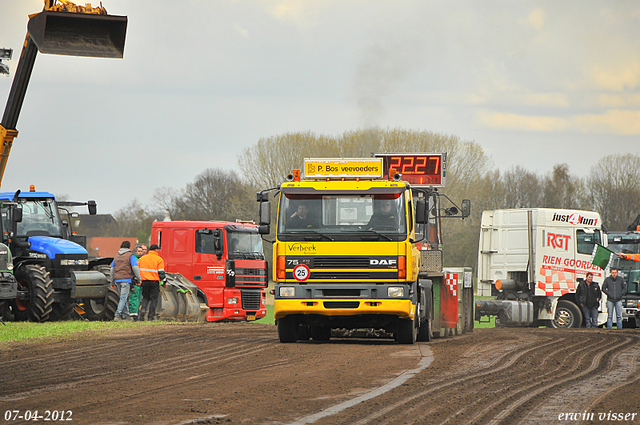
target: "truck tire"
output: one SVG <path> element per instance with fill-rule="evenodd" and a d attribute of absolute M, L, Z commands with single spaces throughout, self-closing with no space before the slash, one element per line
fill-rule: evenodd
<path fill-rule="evenodd" d="M 565 328 L 578 328 L 582 326 L 583 320 L 582 312 L 578 306 L 572 302 L 567 300 L 560 300 L 557 305 L 555 318 L 551 322 L 551 326 L 558 329 Z"/>
<path fill-rule="evenodd" d="M 110 286 L 109 286 L 104 299 L 87 299 L 83 300 L 86 319 L 92 321 L 110 321 L 114 319 L 120 297 L 119 292 Z M 110 266 L 106 265 L 99 265 L 92 268 L 92 270 L 98 271 L 105 275 L 109 280 L 110 274 Z"/>
<path fill-rule="evenodd" d="M 12 301 L 12 308 L 16 321 L 24 321 L 29 320 L 33 322 L 43 322 L 47 321 L 52 310 L 53 298 L 54 291 L 49 273 L 43 266 L 31 264 L 19 267 L 15 274 L 19 289 L 28 291 L 29 295 L 29 300 L 19 300 L 17 299 Z"/>
<path fill-rule="evenodd" d="M 278 333 L 279 339 L 281 343 L 289 343 L 296 342 L 297 338 L 296 333 L 298 326 L 297 322 L 293 316 L 286 316 L 278 320 Z"/>
<path fill-rule="evenodd" d="M 433 306 L 428 306 L 427 309 L 428 310 L 425 314 L 425 318 L 423 322 L 421 322 L 418 332 L 417 341 L 431 341 L 433 338 L 433 331 L 432 327 L 433 323 Z"/>
<path fill-rule="evenodd" d="M 418 336 L 420 316 L 420 305 L 419 302 L 416 306 L 416 312 L 413 320 L 407 319 L 398 319 L 397 323 L 396 336 L 396 341 L 401 344 L 414 344 L 416 341 Z"/>
<path fill-rule="evenodd" d="M 310 334 L 311 338 L 315 341 L 329 341 L 331 336 L 331 328 L 324 326 L 310 326 Z"/>
<path fill-rule="evenodd" d="M 303 325 L 299 325 L 297 332 L 297 340 L 306 341 L 308 341 L 311 337 L 310 329 L 309 326 Z"/>

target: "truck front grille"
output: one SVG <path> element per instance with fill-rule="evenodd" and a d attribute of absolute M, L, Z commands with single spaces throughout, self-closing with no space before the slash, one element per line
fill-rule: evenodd
<path fill-rule="evenodd" d="M 261 292 L 252 290 L 241 290 L 242 304 L 242 308 L 245 310 L 256 310 L 260 309 L 261 305 Z"/>
<path fill-rule="evenodd" d="M 360 303 L 357 301 L 326 301 L 328 302 L 323 302 L 324 308 L 329 309 L 354 309 L 358 308 Z"/>
<path fill-rule="evenodd" d="M 312 257 L 312 267 L 315 268 L 370 268 L 370 262 L 369 257 L 354 257 L 348 256 L 344 257 L 340 256 L 332 256 L 328 257 Z"/>

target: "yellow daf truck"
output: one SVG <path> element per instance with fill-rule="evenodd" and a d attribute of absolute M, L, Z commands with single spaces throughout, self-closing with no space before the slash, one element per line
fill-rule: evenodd
<path fill-rule="evenodd" d="M 443 279 L 440 219 L 440 194 L 437 189 L 444 184 L 446 173 L 446 154 L 381 154 L 373 158 L 359 159 L 305 159 L 303 176 L 297 169 L 277 188 L 258 192 L 257 199 L 260 204 L 260 233 L 265 234 L 270 232 L 270 192 L 275 190 L 278 201 L 276 237 L 273 250 L 274 314 L 281 343 L 310 339 L 325 341 L 332 337 L 332 330 L 351 331 L 364 329 L 381 331 L 394 337 L 400 343 L 411 344 L 418 340 L 429 340 L 435 328 L 440 329 L 440 287 Z M 462 211 L 454 206 L 447 209 L 444 215 L 467 217 L 470 203 L 464 200 Z"/>

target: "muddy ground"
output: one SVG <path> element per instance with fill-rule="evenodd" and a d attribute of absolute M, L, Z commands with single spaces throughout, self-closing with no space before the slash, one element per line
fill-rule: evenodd
<path fill-rule="evenodd" d="M 628 330 L 477 329 L 471 333 L 408 346 L 385 339 L 333 339 L 327 343 L 301 342 L 294 344 L 279 344 L 275 326 L 250 323 L 220 324 L 170 324 L 82 335 L 63 342 L 12 343 L 4 346 L 0 355 L 0 423 L 34 423 L 14 418 L 1 422 L 8 410 L 52 415 L 51 411 L 80 424 L 474 424 L 615 423 L 640 424 L 640 331 Z M 611 413 L 623 414 L 622 421 L 612 421 Z"/>

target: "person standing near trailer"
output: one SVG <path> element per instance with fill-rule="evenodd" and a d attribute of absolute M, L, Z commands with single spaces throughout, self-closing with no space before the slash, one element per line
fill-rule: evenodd
<path fill-rule="evenodd" d="M 581 281 L 576 292 L 576 296 L 581 307 L 586 323 L 586 328 L 597 328 L 598 310 L 601 298 L 601 290 L 598 283 L 593 281 L 593 273 L 588 272 L 584 281 Z"/>
<path fill-rule="evenodd" d="M 160 290 L 159 286 L 161 281 L 164 282 L 166 277 L 164 267 L 164 261 L 156 251 L 159 247 L 153 243 L 149 248 L 149 253 L 140 258 L 139 263 L 140 272 L 142 284 L 142 302 L 138 320 L 144 321 L 148 310 L 148 320 L 152 322 L 155 318 L 157 303 Z"/>
<path fill-rule="evenodd" d="M 622 319 L 622 299 L 627 291 L 627 285 L 623 278 L 618 275 L 618 269 L 614 267 L 611 270 L 611 275 L 605 279 L 602 286 L 602 290 L 607 296 L 607 306 L 608 312 L 607 329 L 612 329 L 612 319 L 614 308 L 616 313 L 616 322 L 618 330 L 623 328 Z"/>
<path fill-rule="evenodd" d="M 121 247 L 111 264 L 111 282 L 120 286 L 120 300 L 115 314 L 114 321 L 129 320 L 133 320 L 130 316 L 129 312 L 128 299 L 133 277 L 140 279 L 140 273 L 138 263 L 130 249 L 131 243 L 126 240 L 122 242 Z"/>

